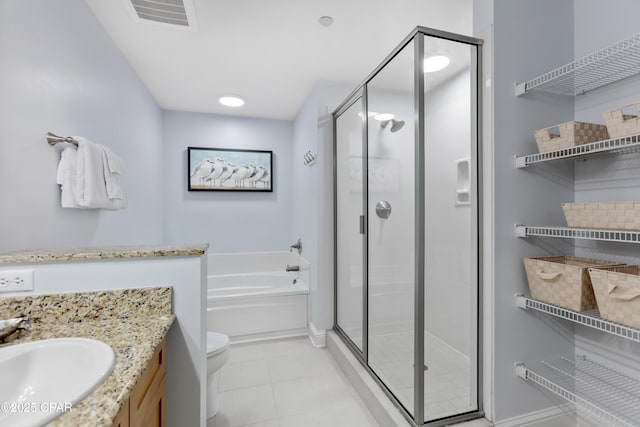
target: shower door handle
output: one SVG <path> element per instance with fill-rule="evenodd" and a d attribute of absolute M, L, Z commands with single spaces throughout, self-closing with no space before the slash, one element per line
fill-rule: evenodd
<path fill-rule="evenodd" d="M 360 235 L 361 234 L 365 235 L 365 219 L 364 215 L 361 215 L 359 218 Z"/>

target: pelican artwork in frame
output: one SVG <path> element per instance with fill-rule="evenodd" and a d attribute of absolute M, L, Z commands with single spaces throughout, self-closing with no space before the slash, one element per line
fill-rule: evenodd
<path fill-rule="evenodd" d="M 188 183 L 188 191 L 234 191 L 273 192 L 273 151 L 217 148 L 188 147 L 187 161 Z"/>

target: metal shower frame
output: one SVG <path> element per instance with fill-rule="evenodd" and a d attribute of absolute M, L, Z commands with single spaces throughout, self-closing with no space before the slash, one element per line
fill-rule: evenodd
<path fill-rule="evenodd" d="M 475 38 L 439 30 L 417 26 L 332 113 L 333 137 L 334 245 L 334 330 L 408 421 L 414 426 L 431 426 L 436 427 L 481 417 L 483 413 L 482 408 L 482 297 L 482 255 L 480 249 L 482 245 L 482 199 L 479 195 L 482 187 L 482 166 L 481 162 L 482 144 L 481 108 L 482 104 L 482 40 Z M 338 324 L 337 231 L 337 141 L 336 122 L 340 115 L 357 102 L 362 104 L 363 171 L 368 171 L 368 123 L 367 84 L 411 42 L 414 42 L 414 51 L 415 173 L 415 238 L 414 307 L 414 410 L 412 415 L 402 404 L 368 364 L 368 232 L 363 233 L 363 299 L 362 352 Z M 478 410 L 427 422 L 424 419 L 424 341 L 425 307 L 424 281 L 425 231 L 425 126 L 424 122 L 425 112 L 424 74 L 422 70 L 425 36 L 463 43 L 474 47 L 475 58 L 475 71 L 476 79 L 471 80 L 471 91 L 475 90 L 475 104 L 471 106 L 471 119 L 476 131 L 472 136 L 471 159 L 476 158 L 476 170 L 471 202 L 474 207 L 476 222 L 471 232 L 477 237 L 473 241 L 473 248 L 477 256 L 474 260 L 477 275 L 476 304 L 476 360 L 477 388 L 474 394 L 477 398 Z M 368 230 L 368 173 L 363 173 L 363 217 L 360 224 L 361 230 Z"/>

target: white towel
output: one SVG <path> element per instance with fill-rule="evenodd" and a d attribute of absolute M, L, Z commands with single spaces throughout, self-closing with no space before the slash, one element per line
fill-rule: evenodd
<path fill-rule="evenodd" d="M 77 149 L 74 145 L 68 144 L 61 154 L 61 158 L 58 166 L 57 175 L 57 182 L 61 187 L 61 206 L 64 208 L 78 208 L 80 207 L 77 202 L 75 192 L 76 169 L 77 157 Z"/>
<path fill-rule="evenodd" d="M 125 185 L 124 168 L 124 164 L 123 160 L 107 147 L 99 145 L 103 152 L 103 164 L 107 196 L 111 202 L 111 209 L 125 209 L 127 206 L 127 201 Z"/>
<path fill-rule="evenodd" d="M 126 205 L 123 188 L 123 180 L 120 184 L 120 199 L 116 198 L 110 199 L 107 190 L 107 175 L 111 174 L 109 166 L 107 156 L 103 147 L 84 138 L 75 136 L 73 137 L 78 143 L 76 169 L 75 194 L 78 205 L 83 208 L 106 209 L 112 210 L 119 209 L 124 209 Z M 119 169 L 114 159 L 114 170 Z M 115 180 L 110 175 L 109 180 Z M 120 170 L 124 169 L 120 163 Z M 116 194 L 115 189 L 113 194 Z"/>

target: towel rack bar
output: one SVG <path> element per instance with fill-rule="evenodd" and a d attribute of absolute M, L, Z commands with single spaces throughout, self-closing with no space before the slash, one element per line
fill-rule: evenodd
<path fill-rule="evenodd" d="M 57 143 L 64 142 L 78 146 L 78 142 L 74 139 L 71 137 L 63 137 L 56 135 L 51 132 L 48 132 L 46 136 L 48 144 L 52 146 L 56 145 Z"/>

